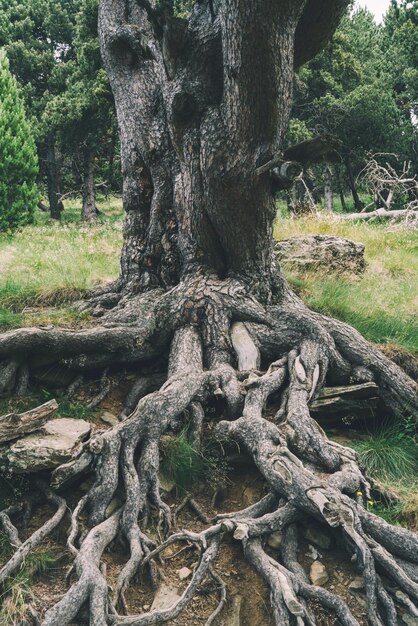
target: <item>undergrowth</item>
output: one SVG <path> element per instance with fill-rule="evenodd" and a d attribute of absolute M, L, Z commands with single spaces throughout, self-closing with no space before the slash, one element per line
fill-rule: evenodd
<path fill-rule="evenodd" d="M 97 416 L 98 410 L 94 408 L 90 408 L 84 403 L 68 398 L 64 391 L 40 389 L 29 395 L 17 398 L 4 399 L 0 400 L 0 415 L 13 412 L 17 413 L 21 413 L 46 402 L 52 399 L 56 400 L 58 404 L 58 409 L 55 417 L 67 417 L 79 419 L 83 419 L 93 421 Z"/>
<path fill-rule="evenodd" d="M 198 482 L 204 481 L 214 486 L 220 486 L 227 483 L 229 467 L 222 454 L 217 441 L 209 435 L 204 437 L 200 450 L 195 449 L 189 441 L 187 427 L 176 436 L 166 436 L 162 438 L 161 443 L 162 458 L 161 463 L 161 474 L 173 482 L 178 490 L 182 492 Z"/>
<path fill-rule="evenodd" d="M 21 568 L 16 575 L 6 580 L 0 591 L 0 626 L 28 626 L 34 623 L 29 607 L 32 601 L 32 594 L 30 588 L 35 580 L 53 568 L 56 562 L 56 555 L 47 547 L 37 547 L 26 558 Z M 12 553 L 10 544 L 3 533 L 0 537 L 0 563 L 6 562 Z"/>
<path fill-rule="evenodd" d="M 365 439 L 355 440 L 351 444 L 358 454 L 362 465 L 366 468 L 368 475 L 389 482 L 393 482 L 418 476 L 418 448 L 413 438 L 403 425 L 396 424 L 376 431 Z"/>
<path fill-rule="evenodd" d="M 370 502 L 369 505 L 375 513 L 391 523 L 406 526 L 413 529 L 418 529 L 418 449 L 416 441 L 415 421 L 412 416 L 403 422 L 380 427 L 366 438 L 352 441 L 350 444 L 358 453 L 360 460 L 368 475 L 374 478 L 384 487 L 397 495 L 398 500 L 394 502 L 388 502 L 382 499 L 376 502 Z"/>

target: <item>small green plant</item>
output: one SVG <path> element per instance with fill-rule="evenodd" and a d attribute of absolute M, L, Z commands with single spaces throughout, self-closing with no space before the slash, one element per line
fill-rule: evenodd
<path fill-rule="evenodd" d="M 161 471 L 163 475 L 173 480 L 178 489 L 183 491 L 197 481 L 206 481 L 214 485 L 226 484 L 227 480 L 228 466 L 220 451 L 218 442 L 209 436 L 203 443 L 201 450 L 197 450 L 189 443 L 187 429 L 187 424 L 185 428 L 177 437 L 169 436 L 162 439 L 162 454 Z"/>
<path fill-rule="evenodd" d="M 361 463 L 366 469 L 369 475 L 383 481 L 398 481 L 410 478 L 416 476 L 418 469 L 418 451 L 415 442 L 408 432 L 403 428 L 403 424 L 396 424 L 379 430 L 363 440 L 353 441 L 351 445 L 357 452 L 360 458 Z"/>
<path fill-rule="evenodd" d="M 179 489 L 183 490 L 190 486 L 193 482 L 201 480 L 204 478 L 208 469 L 208 461 L 204 456 L 189 443 L 185 432 L 181 432 L 178 436 L 174 437 L 171 436 L 164 438 L 162 447 L 163 457 L 161 466 L 161 470 L 163 474 L 171 478 Z"/>
<path fill-rule="evenodd" d="M 69 400 L 65 393 L 57 392 L 51 392 L 43 388 L 39 394 L 39 398 L 42 403 L 46 402 L 52 399 L 56 399 L 59 407 L 58 410 L 58 415 L 78 419 L 92 420 L 96 415 L 96 410 L 87 406 L 86 404 L 73 400 Z"/>

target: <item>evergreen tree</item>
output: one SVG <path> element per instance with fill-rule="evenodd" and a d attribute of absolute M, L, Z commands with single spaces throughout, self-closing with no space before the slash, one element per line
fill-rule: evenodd
<path fill-rule="evenodd" d="M 38 200 L 38 193 L 36 183 L 36 179 L 38 172 L 38 162 L 35 144 L 25 114 L 23 102 L 18 90 L 17 82 L 10 72 L 7 58 L 4 52 L 0 50 L 0 231 L 7 231 L 28 223 L 32 220 L 34 209 Z"/>
<path fill-rule="evenodd" d="M 61 207 L 60 199 L 63 191 L 62 178 L 62 147 L 59 143 L 46 111 L 47 105 L 54 96 L 65 91 L 68 74 L 67 64 L 74 58 L 73 41 L 76 15 L 79 9 L 79 0 L 63 0 L 56 2 L 49 0 L 28 0 L 23 3 L 19 0 L 3 0 L 0 15 L 0 46 L 4 47 L 10 62 L 10 67 L 20 86 L 37 146 L 42 168 L 41 175 L 46 178 L 51 216 L 59 220 Z"/>
<path fill-rule="evenodd" d="M 311 135 L 329 133 L 340 140 L 339 151 L 348 186 L 351 190 L 356 208 L 363 208 L 356 187 L 356 179 L 366 162 L 370 153 L 387 152 L 396 152 L 402 161 L 410 158 L 413 129 L 410 112 L 414 110 L 411 89 L 414 73 L 407 53 L 395 52 L 399 47 L 399 31 L 410 33 L 409 46 L 405 44 L 403 50 L 413 50 L 413 43 L 417 30 L 413 27 L 411 17 L 407 18 L 404 11 L 399 15 L 392 6 L 390 23 L 385 28 L 376 24 L 372 14 L 365 9 L 358 9 L 345 16 L 333 38 L 324 51 L 300 70 L 293 113 L 294 118 L 293 127 L 303 125 Z M 402 76 L 402 84 L 397 86 Z M 341 186 L 339 192 L 343 196 Z"/>
<path fill-rule="evenodd" d="M 96 218 L 95 181 L 100 166 L 109 183 L 113 179 L 111 167 L 106 168 L 99 161 L 111 160 L 111 151 L 117 136 L 114 103 L 107 76 L 102 66 L 97 30 L 98 12 L 98 0 L 80 0 L 80 9 L 76 17 L 73 42 L 74 50 L 74 59 L 68 62 L 66 66 L 67 77 L 65 90 L 49 100 L 45 114 L 68 151 L 78 171 L 82 190 L 82 219 L 93 222 Z"/>

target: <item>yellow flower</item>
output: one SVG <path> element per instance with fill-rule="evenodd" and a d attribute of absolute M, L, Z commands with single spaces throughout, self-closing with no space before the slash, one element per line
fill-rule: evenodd
<path fill-rule="evenodd" d="M 373 506 L 374 502 L 372 500 L 368 500 L 368 504 L 369 506 Z"/>
<path fill-rule="evenodd" d="M 360 496 L 364 495 L 363 494 L 363 492 L 361 491 L 357 491 L 357 495 Z"/>

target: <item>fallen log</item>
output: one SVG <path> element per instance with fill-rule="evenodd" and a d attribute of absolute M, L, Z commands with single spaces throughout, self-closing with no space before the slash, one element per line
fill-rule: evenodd
<path fill-rule="evenodd" d="M 11 441 L 19 438 L 24 435 L 35 431 L 42 427 L 51 416 L 58 408 L 58 403 L 54 399 L 47 402 L 42 405 L 20 414 L 13 413 L 0 417 L 0 443 Z"/>
<path fill-rule="evenodd" d="M 395 220 L 402 219 L 407 217 L 411 217 L 415 221 L 418 217 L 418 211 L 409 209 L 391 210 L 387 210 L 383 208 L 380 208 L 373 211 L 367 212 L 354 213 L 350 213 L 339 215 L 343 219 L 355 219 L 359 220 L 380 219 L 390 219 Z"/>
<path fill-rule="evenodd" d="M 310 408 L 312 417 L 322 424 L 329 426 L 333 425 L 340 426 L 342 423 L 348 425 L 359 419 L 374 417 L 379 400 L 378 395 L 378 388 L 376 384 L 372 382 L 367 382 L 362 384 L 334 387 L 326 387 L 322 389 L 317 398 L 311 403 Z"/>

